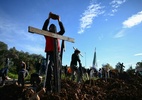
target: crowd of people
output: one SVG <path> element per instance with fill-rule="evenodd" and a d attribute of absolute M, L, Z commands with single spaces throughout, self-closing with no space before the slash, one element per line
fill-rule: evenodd
<path fill-rule="evenodd" d="M 66 77 L 70 78 L 72 81 L 76 81 L 76 82 L 80 83 L 84 80 L 83 77 L 87 77 L 84 79 L 87 80 L 95 78 L 101 78 L 106 79 L 111 77 L 115 77 L 116 74 L 111 70 L 108 68 L 101 68 L 98 70 L 94 68 L 87 69 L 83 67 L 82 66 L 81 61 L 79 56 L 80 52 L 81 51 L 77 49 L 76 48 L 71 56 L 71 59 L 70 66 L 62 66 L 61 71 L 65 76 Z M 46 71 L 46 59 L 38 60 L 35 66 L 36 72 L 33 73 L 29 76 L 31 76 L 30 81 L 31 85 L 36 86 L 34 85 L 39 85 L 42 81 L 42 77 L 40 76 L 45 75 Z M 18 76 L 18 78 L 17 82 L 19 86 L 24 86 L 25 82 L 25 78 L 29 75 L 29 68 L 24 61 L 21 61 L 21 63 L 19 67 L 17 72 Z M 0 75 L 2 78 L 1 85 L 5 85 L 5 82 L 7 78 L 8 74 L 9 59 L 6 58 L 5 65 L 5 67 L 0 70 Z M 48 80 L 51 79 L 53 75 L 53 70 L 51 70 L 50 73 L 48 72 L 50 71 L 46 72 L 51 75 L 49 79 L 49 76 L 48 75 L 46 79 L 47 83 L 48 81 L 50 82 L 50 85 L 46 83 L 48 87 L 49 86 L 53 84 L 52 83 Z M 51 67 L 55 67 L 52 65 L 50 65 Z M 47 68 L 49 69 L 49 65 L 48 66 Z"/>
<path fill-rule="evenodd" d="M 98 69 L 93 67 L 89 68 L 79 67 L 77 65 L 75 66 L 68 66 L 67 68 L 67 65 L 63 67 L 63 72 L 65 75 L 67 77 L 74 81 L 76 77 L 76 79 L 77 81 L 75 82 L 81 82 L 81 79 L 82 81 L 84 77 L 84 80 L 96 79 L 101 78 L 99 79 L 103 79 L 105 80 L 109 78 L 114 78 L 119 77 L 119 74 L 123 73 L 123 69 L 121 69 L 125 66 L 120 66 L 120 69 L 116 70 L 118 69 L 111 69 L 108 67 L 103 67 Z M 78 65 L 80 66 L 79 63 Z"/>

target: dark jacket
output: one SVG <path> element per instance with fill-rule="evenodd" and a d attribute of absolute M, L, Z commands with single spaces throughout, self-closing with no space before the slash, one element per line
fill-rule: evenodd
<path fill-rule="evenodd" d="M 81 63 L 81 61 L 78 54 L 74 53 L 73 52 L 71 59 L 71 65 L 73 65 L 77 66 L 77 62 L 79 62 L 79 66 Z"/>

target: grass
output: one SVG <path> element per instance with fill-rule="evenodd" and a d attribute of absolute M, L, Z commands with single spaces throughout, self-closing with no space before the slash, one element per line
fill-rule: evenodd
<path fill-rule="evenodd" d="M 17 74 L 9 73 L 8 72 L 8 77 L 12 78 L 13 79 L 17 79 L 18 77 L 18 75 Z"/>

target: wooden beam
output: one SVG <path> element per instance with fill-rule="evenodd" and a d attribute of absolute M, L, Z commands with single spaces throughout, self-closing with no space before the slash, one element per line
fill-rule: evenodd
<path fill-rule="evenodd" d="M 28 32 L 33 33 L 34 33 L 47 36 L 51 37 L 56 38 L 67 41 L 74 43 L 74 39 L 72 38 L 60 35 L 50 32 L 43 30 L 42 30 L 29 26 L 28 28 Z"/>

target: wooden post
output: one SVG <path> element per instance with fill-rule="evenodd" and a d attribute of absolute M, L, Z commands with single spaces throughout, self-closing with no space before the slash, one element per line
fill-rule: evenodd
<path fill-rule="evenodd" d="M 61 89 L 61 82 L 60 77 L 61 79 L 60 75 L 61 65 L 59 63 L 59 56 L 57 43 L 57 39 L 55 37 L 54 39 L 54 65 L 53 70 L 54 74 L 53 72 L 54 78 L 54 83 L 53 81 L 54 84 L 55 92 L 59 93 Z"/>
<path fill-rule="evenodd" d="M 65 43 L 64 45 L 65 41 L 63 40 L 62 39 L 61 50 L 61 55 L 60 53 L 61 61 L 62 63 L 63 52 L 64 47 L 65 49 Z"/>
<path fill-rule="evenodd" d="M 28 28 L 28 32 L 33 33 L 34 33 L 47 36 L 55 38 L 54 39 L 54 69 L 53 67 L 54 74 L 54 83 L 53 81 L 55 88 L 55 92 L 59 93 L 61 89 L 61 82 L 60 77 L 61 79 L 60 74 L 61 68 L 61 64 L 58 53 L 57 42 L 57 38 L 62 40 L 65 41 L 66 41 L 74 43 L 74 40 L 75 39 L 64 36 L 53 33 L 46 31 L 42 30 L 29 26 Z"/>

